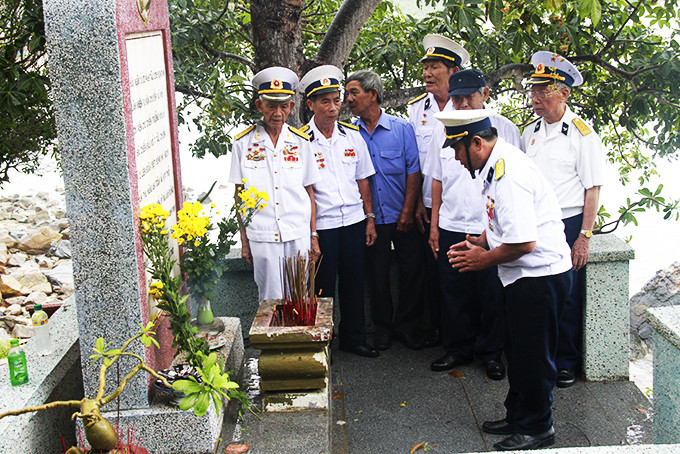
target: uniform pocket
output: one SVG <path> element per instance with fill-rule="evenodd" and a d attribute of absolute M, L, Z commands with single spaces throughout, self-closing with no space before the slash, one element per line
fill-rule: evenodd
<path fill-rule="evenodd" d="M 405 172 L 405 168 L 404 157 L 401 149 L 393 148 L 380 149 L 380 155 L 382 162 L 380 166 L 384 174 L 401 174 Z"/>

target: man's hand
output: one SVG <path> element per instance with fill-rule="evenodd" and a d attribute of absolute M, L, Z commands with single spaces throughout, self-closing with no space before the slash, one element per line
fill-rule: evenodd
<path fill-rule="evenodd" d="M 429 241 L 428 241 L 434 256 L 434 257 L 436 261 L 438 257 L 439 247 L 439 229 L 435 227 L 430 229 Z"/>
<path fill-rule="evenodd" d="M 421 197 L 419 198 L 416 205 L 415 222 L 417 226 L 421 233 L 425 233 L 426 229 L 429 225 L 425 225 L 430 223 L 430 220 L 427 214 L 427 209 L 424 204 Z"/>
<path fill-rule="evenodd" d="M 484 232 L 479 236 L 472 236 L 468 234 L 466 236 L 466 240 L 473 245 L 478 246 L 484 248 L 488 248 L 488 244 L 486 240 L 486 232 Z"/>
<path fill-rule="evenodd" d="M 478 271 L 487 267 L 487 265 L 483 263 L 483 257 L 486 252 L 489 252 L 467 240 L 451 246 L 449 251 L 447 253 L 448 258 L 454 269 L 456 269 L 461 272 L 474 271 Z"/>
<path fill-rule="evenodd" d="M 403 232 L 410 231 L 413 227 L 414 221 L 414 217 L 412 212 L 404 210 L 402 210 L 399 215 L 397 222 L 397 230 Z"/>
<path fill-rule="evenodd" d="M 318 237 L 312 236 L 311 239 L 311 257 L 314 262 L 318 262 L 317 261 L 321 255 L 321 251 L 319 245 Z"/>
<path fill-rule="evenodd" d="M 246 239 L 242 238 L 242 246 L 241 253 L 242 257 L 249 265 L 253 265 L 253 260 L 252 253 L 250 247 L 249 242 L 247 238 Z"/>
<path fill-rule="evenodd" d="M 586 265 L 588 261 L 589 255 L 589 239 L 584 236 L 580 234 L 579 235 L 574 244 L 571 251 L 572 262 L 574 271 L 577 271 Z"/>
<path fill-rule="evenodd" d="M 373 219 L 369 218 L 368 220 L 367 218 L 366 229 L 366 246 L 370 246 L 374 245 L 377 238 L 377 233 L 375 227 L 375 223 Z"/>

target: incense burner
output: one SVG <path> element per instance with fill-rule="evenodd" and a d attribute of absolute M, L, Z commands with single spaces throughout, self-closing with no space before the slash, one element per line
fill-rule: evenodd
<path fill-rule="evenodd" d="M 265 406 L 265 411 L 278 411 L 328 407 L 328 396 L 330 355 L 329 344 L 332 337 L 333 319 L 333 298 L 319 298 L 314 323 L 306 326 L 278 326 L 275 317 L 277 306 L 282 304 L 282 300 L 262 300 L 250 330 L 250 344 L 261 351 L 258 367 Z"/>

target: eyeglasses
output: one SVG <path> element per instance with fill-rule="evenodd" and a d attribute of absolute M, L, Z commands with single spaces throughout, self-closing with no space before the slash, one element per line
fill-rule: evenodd
<path fill-rule="evenodd" d="M 557 93 L 559 90 L 553 89 L 551 90 L 537 91 L 533 91 L 529 92 L 529 99 L 531 100 L 535 99 L 540 101 L 544 100 L 548 97 L 553 95 Z"/>

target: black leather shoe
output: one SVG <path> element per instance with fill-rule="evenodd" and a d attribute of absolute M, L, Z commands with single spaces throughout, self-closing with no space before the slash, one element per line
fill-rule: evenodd
<path fill-rule="evenodd" d="M 512 435 L 514 432 L 514 426 L 509 422 L 505 419 L 494 421 L 487 421 L 483 422 L 482 426 L 482 430 L 487 433 L 491 434 L 504 435 Z"/>
<path fill-rule="evenodd" d="M 425 337 L 423 341 L 423 347 L 427 348 L 431 348 L 437 346 L 441 344 L 441 337 L 439 329 L 435 328 L 430 331 Z"/>
<path fill-rule="evenodd" d="M 434 371 L 446 371 L 454 368 L 461 365 L 465 365 L 471 363 L 472 359 L 471 357 L 462 358 L 455 355 L 447 353 L 446 355 L 439 359 L 432 362 L 430 368 Z"/>
<path fill-rule="evenodd" d="M 390 348 L 393 342 L 392 335 L 388 332 L 376 332 L 374 336 L 374 344 L 376 349 L 382 351 L 386 350 Z"/>
<path fill-rule="evenodd" d="M 570 387 L 575 384 L 576 380 L 576 375 L 574 370 L 570 369 L 559 369 L 556 384 L 557 388 L 566 388 Z"/>
<path fill-rule="evenodd" d="M 528 450 L 541 448 L 553 445 L 554 443 L 554 428 L 551 428 L 543 434 L 535 435 L 514 434 L 507 438 L 493 445 L 496 450 L 501 451 Z"/>
<path fill-rule="evenodd" d="M 496 360 L 491 360 L 485 363 L 485 368 L 486 374 L 490 380 L 501 380 L 505 378 L 506 374 L 506 369 L 501 359 Z"/>
<path fill-rule="evenodd" d="M 371 358 L 379 357 L 379 352 L 371 346 L 367 344 L 361 344 L 363 345 L 340 346 L 340 350 L 352 353 L 359 356 Z"/>
<path fill-rule="evenodd" d="M 423 338 L 416 334 L 409 334 L 405 335 L 398 335 L 397 337 L 402 344 L 406 347 L 412 350 L 421 350 L 423 347 Z"/>

